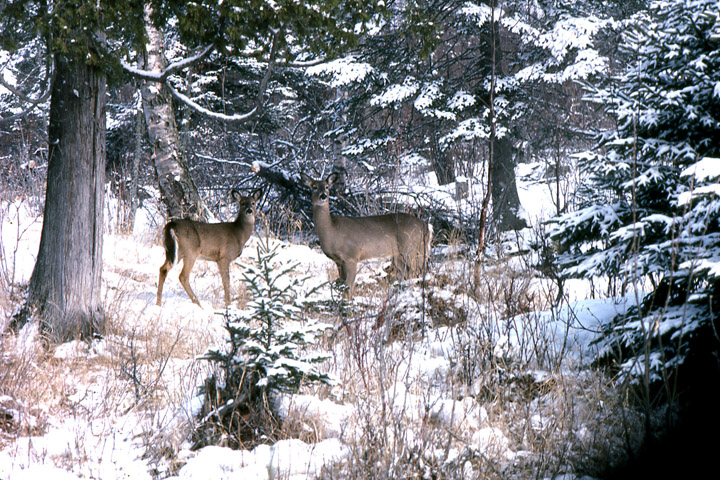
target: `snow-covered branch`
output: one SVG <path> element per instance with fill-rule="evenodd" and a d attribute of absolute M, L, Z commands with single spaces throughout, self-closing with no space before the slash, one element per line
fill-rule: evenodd
<path fill-rule="evenodd" d="M 328 58 L 319 58 L 321 59 L 309 60 L 310 61 L 277 62 L 278 66 L 294 68 L 305 68 L 312 67 L 324 64 L 328 62 Z"/>
<path fill-rule="evenodd" d="M 194 64 L 202 60 L 210 54 L 214 49 L 214 45 L 208 45 L 198 54 L 170 64 L 163 70 L 159 72 L 149 71 L 134 67 L 123 61 L 122 64 L 123 69 L 132 75 L 143 80 L 161 83 L 165 86 L 174 98 L 206 117 L 228 122 L 243 122 L 248 120 L 255 116 L 260 110 L 259 106 L 254 107 L 250 112 L 244 114 L 234 115 L 228 115 L 212 111 L 196 103 L 192 99 L 173 88 L 167 81 L 169 76 Z M 262 99 L 262 88 L 258 98 Z M 262 102 L 258 100 L 258 106 Z"/>
<path fill-rule="evenodd" d="M 166 83 L 165 85 L 173 96 L 179 101 L 203 115 L 213 119 L 230 122 L 243 122 L 248 120 L 255 116 L 258 111 L 258 107 L 256 106 L 248 113 L 236 115 L 227 115 L 210 110 L 201 106 L 185 95 L 179 92 Z"/>
<path fill-rule="evenodd" d="M 149 71 L 134 67 L 122 60 L 121 64 L 124 70 L 134 76 L 144 80 L 165 83 L 169 76 L 194 64 L 204 59 L 214 50 L 215 46 L 211 44 L 206 47 L 198 54 L 170 64 L 164 70 L 160 72 Z"/>
<path fill-rule="evenodd" d="M 35 99 L 31 98 L 26 95 L 16 87 L 6 81 L 3 75 L 0 75 L 0 84 L 6 89 L 19 98 L 23 102 L 29 104 L 27 108 L 21 112 L 4 118 L 0 118 L 0 125 L 7 123 L 10 123 L 27 115 L 40 104 L 44 103 L 50 96 L 52 83 L 48 81 L 48 86 L 46 91 L 42 95 Z"/>

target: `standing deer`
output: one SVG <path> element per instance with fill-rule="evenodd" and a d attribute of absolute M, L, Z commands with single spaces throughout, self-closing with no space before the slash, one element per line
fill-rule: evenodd
<path fill-rule="evenodd" d="M 331 215 L 329 209 L 329 189 L 337 179 L 337 175 L 332 173 L 324 180 L 315 180 L 303 173 L 301 177 L 302 182 L 312 189 L 313 215 L 314 226 L 323 252 L 336 263 L 341 281 L 347 286 L 346 296 L 348 300 L 352 299 L 358 261 L 393 256 L 393 264 L 403 279 L 424 267 L 429 256 L 432 236 L 432 226 L 409 214 L 399 213 L 362 217 L 354 217 Z"/>
<path fill-rule="evenodd" d="M 176 260 L 183 259 L 183 267 L 179 276 L 179 280 L 192 302 L 201 306 L 189 283 L 189 276 L 197 259 L 209 260 L 217 262 L 223 285 L 225 306 L 230 304 L 229 264 L 241 254 L 245 244 L 253 232 L 255 221 L 255 205 L 263 193 L 259 189 L 247 197 L 239 194 L 236 190 L 232 190 L 231 196 L 239 205 L 239 212 L 235 222 L 208 223 L 186 219 L 179 219 L 168 222 L 164 229 L 164 242 L 166 257 L 164 264 L 160 267 L 157 297 L 157 306 L 161 305 L 163 287 L 166 277 Z M 176 251 L 180 252 L 177 259 Z"/>

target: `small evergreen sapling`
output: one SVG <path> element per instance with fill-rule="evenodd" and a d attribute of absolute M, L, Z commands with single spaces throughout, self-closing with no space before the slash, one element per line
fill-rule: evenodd
<path fill-rule="evenodd" d="M 310 293 L 302 291 L 305 278 L 290 276 L 298 264 L 278 260 L 279 245 L 271 246 L 266 239 L 257 246 L 258 266 L 244 266 L 243 280 L 253 297 L 245 310 L 228 309 L 223 313 L 229 337 L 226 350 L 210 350 L 202 358 L 214 364 L 219 372 L 207 379 L 203 391 L 206 397 L 202 414 L 204 420 L 198 441 L 207 444 L 218 443 L 218 434 L 231 440 L 231 447 L 262 436 L 272 436 L 271 427 L 263 418 L 274 421 L 271 398 L 280 393 L 296 393 L 302 384 L 319 384 L 334 385 L 334 377 L 319 370 L 319 364 L 327 359 L 328 355 L 317 353 L 309 354 L 304 351 L 332 325 L 301 319 Z"/>

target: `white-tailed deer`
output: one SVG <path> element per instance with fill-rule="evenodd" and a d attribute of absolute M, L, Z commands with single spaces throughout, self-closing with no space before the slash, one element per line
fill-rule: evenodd
<path fill-rule="evenodd" d="M 173 220 L 167 223 L 164 229 L 164 241 L 166 260 L 160 268 L 157 297 L 157 306 L 161 305 L 163 287 L 167 274 L 176 261 L 183 260 L 183 267 L 179 277 L 180 282 L 194 304 L 200 304 L 189 283 L 189 276 L 197 259 L 209 260 L 217 262 L 223 285 L 225 306 L 230 304 L 229 264 L 241 254 L 245 244 L 254 230 L 255 218 L 255 204 L 262 194 L 259 189 L 248 196 L 242 196 L 235 190 L 231 191 L 232 198 L 239 203 L 239 212 L 235 222 L 208 223 L 184 219 Z"/>
<path fill-rule="evenodd" d="M 399 213 L 362 217 L 354 217 L 331 215 L 329 209 L 329 189 L 338 177 L 332 172 L 325 180 L 314 180 L 305 174 L 301 174 L 301 181 L 312 189 L 313 215 L 314 226 L 323 252 L 336 263 L 341 281 L 347 286 L 346 295 L 348 299 L 352 298 L 358 261 L 376 258 L 392 257 L 394 266 L 403 279 L 424 267 L 429 256 L 432 236 L 432 229 L 430 225 L 409 214 Z"/>

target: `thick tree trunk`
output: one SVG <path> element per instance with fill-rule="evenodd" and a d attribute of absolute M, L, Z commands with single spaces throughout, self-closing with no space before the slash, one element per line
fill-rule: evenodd
<path fill-rule="evenodd" d="M 515 160 L 513 152 L 512 138 L 507 135 L 500 137 L 495 137 L 490 165 L 490 174 L 492 186 L 493 221 L 498 231 L 504 231 L 519 230 L 527 227 L 525 220 L 519 217 L 520 203 L 517 188 L 515 172 Z M 502 44 L 508 41 L 507 36 L 502 34 L 500 23 L 493 21 L 493 61 L 498 72 L 504 64 Z M 508 134 L 512 132 L 511 126 L 508 126 Z"/>
<path fill-rule="evenodd" d="M 504 137 L 495 140 L 491 165 L 491 171 L 493 214 L 494 223 L 499 231 L 519 230 L 527 227 L 525 220 L 519 217 L 520 203 L 517 189 L 516 178 L 514 169 L 515 164 L 511 139 Z"/>
<path fill-rule="evenodd" d="M 190 174 L 180 143 L 173 108 L 171 95 L 161 83 L 143 81 L 141 87 L 142 102 L 149 139 L 153 149 L 152 159 L 156 170 L 160 191 L 170 217 L 177 218 L 186 217 L 197 219 L 202 218 L 199 194 Z M 162 72 L 167 64 L 164 54 L 164 45 L 162 33 L 153 26 L 150 18 L 151 10 L 147 6 L 145 12 L 146 30 L 148 37 L 147 51 L 144 55 L 142 68 L 152 72 Z"/>
<path fill-rule="evenodd" d="M 94 333 L 102 333 L 104 329 L 101 289 L 103 220 L 106 151 L 105 118 L 106 77 L 104 72 L 86 64 L 83 60 L 56 55 L 55 63 L 56 73 L 52 89 L 48 128 L 49 150 L 47 184 L 43 226 L 38 256 L 30 281 L 28 306 L 38 308 L 49 333 L 57 341 L 88 337 Z"/>

